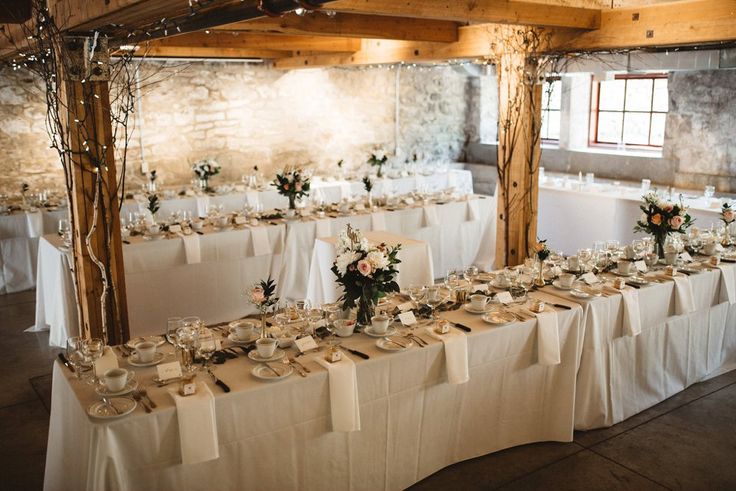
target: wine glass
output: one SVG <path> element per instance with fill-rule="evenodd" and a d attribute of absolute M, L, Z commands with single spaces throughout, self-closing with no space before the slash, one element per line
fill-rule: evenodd
<path fill-rule="evenodd" d="M 169 317 L 167 320 L 166 339 L 170 344 L 175 345 L 176 343 L 176 334 L 179 327 L 181 327 L 181 323 L 182 317 Z"/>
<path fill-rule="evenodd" d="M 202 367 L 202 371 L 210 371 L 211 369 L 210 362 L 211 358 L 216 350 L 216 344 L 215 337 L 212 331 L 205 327 L 201 327 L 197 332 L 197 336 L 195 342 L 195 347 L 197 355 L 204 360 Z"/>
<path fill-rule="evenodd" d="M 419 302 L 424 298 L 426 291 L 426 287 L 423 285 L 410 285 L 407 290 L 407 292 L 410 298 L 415 304 L 415 305 L 419 306 Z"/>
<path fill-rule="evenodd" d="M 438 324 L 438 319 L 436 313 L 436 308 L 447 300 L 449 297 L 447 290 L 443 289 L 438 285 L 434 285 L 426 287 L 424 298 L 424 302 L 431 308 L 431 315 L 436 327 Z"/>
<path fill-rule="evenodd" d="M 451 269 L 447 271 L 445 279 L 445 284 L 448 288 L 452 288 L 457 282 L 459 278 L 459 275 L 457 271 L 453 269 Z"/>
<path fill-rule="evenodd" d="M 81 371 L 84 360 L 84 355 L 82 351 L 83 339 L 78 336 L 68 337 L 66 343 L 66 358 L 74 369 L 77 379 L 81 379 Z"/>
<path fill-rule="evenodd" d="M 463 278 L 467 281 L 472 285 L 475 279 L 478 275 L 478 268 L 473 265 L 466 267 L 463 273 Z"/>
<path fill-rule="evenodd" d="M 586 248 L 578 250 L 578 256 L 581 263 L 582 268 L 580 269 L 586 270 L 590 266 L 590 262 L 592 258 L 593 254 L 593 250 Z"/>
<path fill-rule="evenodd" d="M 92 366 L 92 376 L 89 382 L 90 384 L 95 385 L 99 383 L 99 380 L 96 373 L 94 365 L 97 360 L 103 355 L 105 346 L 103 340 L 99 338 L 93 338 L 82 341 L 82 352 L 86 360 L 90 362 Z"/>

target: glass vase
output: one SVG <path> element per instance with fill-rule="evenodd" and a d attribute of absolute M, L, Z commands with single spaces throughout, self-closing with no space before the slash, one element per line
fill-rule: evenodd
<path fill-rule="evenodd" d="M 657 253 L 659 258 L 662 259 L 664 258 L 665 246 L 665 242 L 667 238 L 668 234 L 663 233 L 653 235 L 654 239 L 655 252 Z"/>
<path fill-rule="evenodd" d="M 260 336 L 261 339 L 264 339 L 268 337 L 267 328 L 267 323 L 266 319 L 267 315 L 265 312 L 261 312 L 260 317 L 261 317 Z"/>
<path fill-rule="evenodd" d="M 358 301 L 357 318 L 357 323 L 359 327 L 365 327 L 371 325 L 371 320 L 375 313 L 375 305 L 372 300 L 372 299 L 365 296 L 361 296 Z"/>
<path fill-rule="evenodd" d="M 209 188 L 208 179 L 209 178 L 199 178 L 198 181 L 198 186 L 200 190 L 204 192 Z"/>

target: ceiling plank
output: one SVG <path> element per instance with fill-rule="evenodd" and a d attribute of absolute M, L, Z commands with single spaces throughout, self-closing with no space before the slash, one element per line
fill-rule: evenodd
<path fill-rule="evenodd" d="M 209 33 L 199 32 L 185 34 L 158 40 L 160 46 L 200 47 L 221 48 L 265 49 L 279 51 L 303 51 L 336 52 L 344 53 L 358 51 L 361 47 L 361 40 L 353 38 L 317 36 L 302 36 L 258 33 L 210 31 Z"/>
<path fill-rule="evenodd" d="M 592 9 L 554 5 L 542 5 L 538 3 L 517 1 L 481 0 L 466 1 L 450 0 L 337 0 L 326 3 L 323 8 L 339 12 L 396 16 L 431 19 L 450 20 L 461 22 L 472 22 L 493 23 L 588 29 L 596 29 L 600 26 L 601 13 L 600 9 Z"/>
<path fill-rule="evenodd" d="M 330 18 L 320 11 L 312 14 L 301 16 L 292 13 L 280 18 L 265 17 L 222 26 L 216 29 L 252 32 L 267 32 L 298 35 L 331 36 L 435 42 L 454 42 L 458 40 L 457 23 L 451 21 L 382 16 L 339 13 Z"/>
<path fill-rule="evenodd" d="M 0 22 L 4 23 L 21 24 L 25 22 L 31 18 L 31 0 L 4 0 L 0 5 Z"/>
<path fill-rule="evenodd" d="M 290 56 L 290 52 L 261 49 L 237 48 L 218 47 L 174 46 L 165 46 L 158 44 L 160 41 L 152 41 L 149 46 L 143 47 L 136 52 L 136 56 L 176 58 L 209 58 L 213 59 L 220 58 L 261 59 L 277 59 Z"/>

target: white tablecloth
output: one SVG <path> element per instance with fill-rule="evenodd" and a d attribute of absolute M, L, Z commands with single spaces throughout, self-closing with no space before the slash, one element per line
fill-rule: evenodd
<path fill-rule="evenodd" d="M 374 245 L 385 243 L 390 247 L 401 244 L 401 248 L 397 256 L 401 263 L 397 265 L 398 272 L 396 281 L 403 290 L 412 284 L 424 285 L 433 283 L 434 279 L 431 250 L 428 243 L 381 231 L 365 232 L 365 237 Z M 335 302 L 342 294 L 342 288 L 336 283 L 334 274 L 330 269 L 335 259 L 336 251 L 337 237 L 318 238 L 315 242 L 308 280 L 307 298 L 313 306 Z"/>
<path fill-rule="evenodd" d="M 675 315 L 675 302 L 674 283 L 670 281 L 638 289 L 642 332 L 635 336 L 628 336 L 624 327 L 624 308 L 621 294 L 582 301 L 552 287 L 545 287 L 544 291 L 581 304 L 584 309 L 585 336 L 577 385 L 575 420 L 576 429 L 583 430 L 611 426 L 668 398 L 693 384 L 736 367 L 736 306 L 720 302 L 720 270 L 689 276 L 694 296 L 695 312 L 685 315 Z"/>
<path fill-rule="evenodd" d="M 429 346 L 391 355 L 377 349 L 373 338 L 357 334 L 343 342 L 370 355 L 370 360 L 355 358 L 360 405 L 361 431 L 349 433 L 331 432 L 330 404 L 327 372 L 314 361 L 304 361 L 313 372 L 305 379 L 294 374 L 282 383 L 262 382 L 247 374 L 254 365 L 244 356 L 217 368 L 217 375 L 233 389 L 227 394 L 203 377 L 215 395 L 220 459 L 191 466 L 181 465 L 177 417 L 167 389 L 149 388 L 149 393 L 160 407 L 147 415 L 141 408 L 121 420 L 95 424 L 85 415 L 85 408 L 96 399 L 90 387 L 70 379 L 70 373 L 57 362 L 54 367 L 51 412 L 44 487 L 46 491 L 69 490 L 200 490 L 204 489 L 243 490 L 402 489 L 452 463 L 518 445 L 539 441 L 568 441 L 572 440 L 575 379 L 580 351 L 581 310 L 558 311 L 561 364 L 553 366 L 537 365 L 536 323 L 532 321 L 494 328 L 461 311 L 452 313 L 454 319 L 473 328 L 468 337 L 470 381 L 461 385 L 447 384 L 442 342 L 427 338 Z M 135 368 L 138 379 L 148 386 L 155 370 Z"/>
<path fill-rule="evenodd" d="M 579 189 L 577 182 L 570 189 L 555 185 L 555 180 L 549 179 L 539 187 L 539 209 L 538 236 L 543 239 L 547 239 L 550 247 L 568 254 L 575 254 L 580 248 L 592 248 L 595 241 L 615 239 L 628 244 L 636 238 L 643 238 L 644 234 L 633 232 L 633 228 L 642 213 L 640 208 L 642 192 L 638 189 L 600 184 Z M 719 221 L 720 205 L 712 207 L 700 199 L 685 199 L 684 203 L 690 207 L 689 214 L 696 219 L 695 223 L 699 228 L 710 229 L 711 223 Z"/>

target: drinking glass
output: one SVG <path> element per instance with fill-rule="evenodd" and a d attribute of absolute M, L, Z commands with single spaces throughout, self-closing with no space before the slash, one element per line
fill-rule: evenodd
<path fill-rule="evenodd" d="M 176 342 L 176 333 L 179 327 L 181 327 L 181 323 L 182 317 L 170 317 L 167 320 L 166 337 L 166 341 L 175 346 Z"/>
<path fill-rule="evenodd" d="M 621 243 L 617 240 L 609 240 L 607 241 L 606 242 L 606 249 L 609 251 L 614 251 L 618 249 Z"/>
<path fill-rule="evenodd" d="M 644 241 L 640 239 L 635 239 L 632 243 L 632 248 L 634 252 L 636 260 L 637 259 L 641 259 L 646 250 L 646 245 Z"/>
<path fill-rule="evenodd" d="M 215 337 L 212 331 L 205 327 L 203 327 L 198 330 L 195 345 L 197 355 L 204 360 L 202 367 L 202 371 L 210 371 L 211 369 L 210 362 L 211 358 L 216 350 L 216 344 Z"/>
<path fill-rule="evenodd" d="M 597 252 L 598 251 L 602 251 L 606 249 L 606 243 L 603 241 L 595 241 L 594 243 L 593 250 Z"/>
<path fill-rule="evenodd" d="M 445 279 L 445 284 L 448 288 L 452 288 L 457 282 L 459 278 L 459 275 L 457 271 L 453 269 L 447 271 Z"/>
<path fill-rule="evenodd" d="M 58 234 L 60 237 L 64 237 L 65 235 L 69 230 L 69 221 L 66 219 L 60 219 L 58 222 Z"/>
<path fill-rule="evenodd" d="M 449 297 L 447 290 L 443 289 L 438 285 L 434 285 L 426 287 L 424 302 L 431 308 L 431 315 L 436 327 L 438 323 L 438 319 L 436 313 L 436 308 L 447 300 Z"/>
<path fill-rule="evenodd" d="M 95 385 L 99 382 L 94 365 L 96 361 L 103 355 L 105 346 L 103 340 L 98 338 L 93 338 L 82 341 L 82 352 L 85 358 L 85 360 L 90 362 L 92 366 L 92 376 L 89 382 L 90 384 Z"/>
<path fill-rule="evenodd" d="M 422 285 L 410 285 L 407 292 L 412 301 L 418 306 L 420 301 L 425 297 L 426 287 Z"/>
<path fill-rule="evenodd" d="M 642 179 L 641 184 L 641 191 L 642 193 L 646 193 L 650 188 L 651 184 L 651 180 L 647 179 Z"/>
<path fill-rule="evenodd" d="M 590 264 L 590 262 L 593 256 L 593 250 L 585 248 L 578 251 L 578 256 L 581 263 L 581 269 L 585 270 Z"/>
<path fill-rule="evenodd" d="M 82 351 L 83 347 L 83 338 L 76 336 L 67 338 L 66 344 L 66 358 L 74 369 L 77 379 L 81 379 L 81 372 L 84 361 L 84 355 Z"/>
<path fill-rule="evenodd" d="M 472 285 L 475 279 L 478 275 L 478 269 L 476 266 L 472 265 L 464 269 L 463 275 L 464 279 L 470 283 Z"/>
<path fill-rule="evenodd" d="M 715 187 L 711 185 L 706 185 L 704 189 L 704 197 L 708 200 L 709 200 L 714 196 L 715 192 Z"/>

